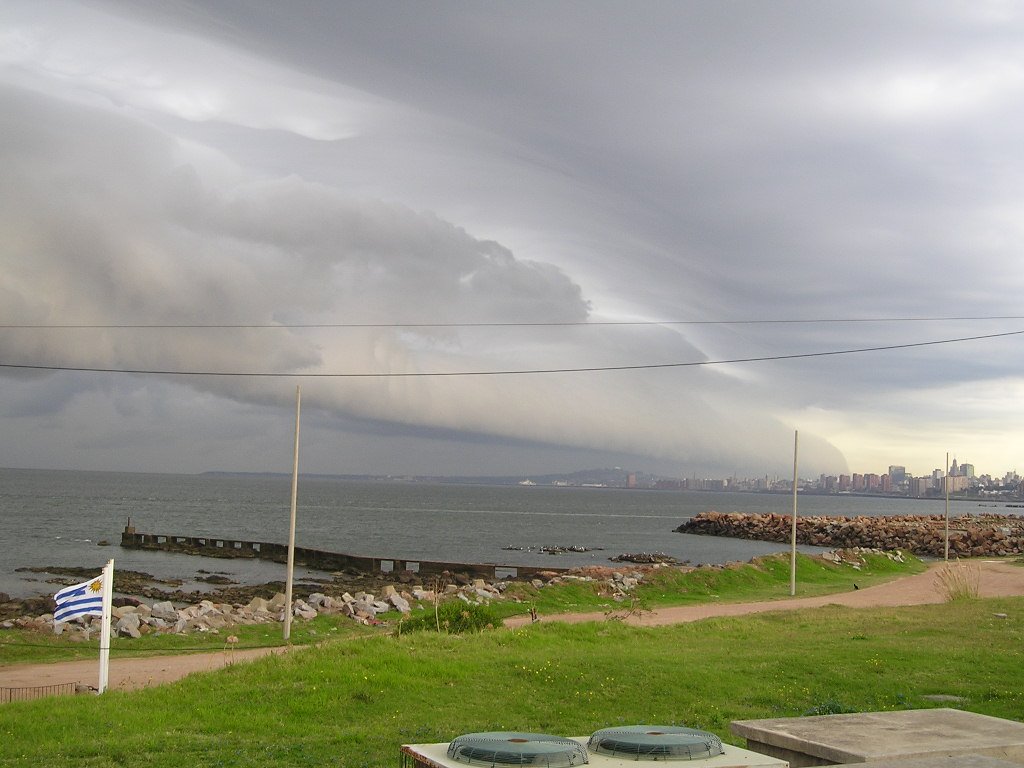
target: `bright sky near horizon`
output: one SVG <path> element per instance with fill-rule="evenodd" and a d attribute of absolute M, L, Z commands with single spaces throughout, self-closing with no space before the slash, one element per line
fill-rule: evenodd
<path fill-rule="evenodd" d="M 1021 235 L 1024 230 L 1024 5 L 999 0 L 906 2 L 522 0 L 516 3 L 187 0 L 7 0 L 0 16 L 0 466 L 145 471 L 290 471 L 295 385 L 302 384 L 302 469 L 311 473 L 526 474 L 616 465 L 676 476 L 791 475 L 794 430 L 800 430 L 800 474 L 884 471 L 894 463 L 919 476 L 943 466 L 946 452 L 988 474 L 1024 468 L 1021 404 L 1024 380 Z M 65 369 L 301 374 L 315 377 L 179 376 Z M 406 376 L 410 374 L 553 369 L 528 375 Z M 785 359 L 657 368 L 638 367 L 753 358 Z"/>

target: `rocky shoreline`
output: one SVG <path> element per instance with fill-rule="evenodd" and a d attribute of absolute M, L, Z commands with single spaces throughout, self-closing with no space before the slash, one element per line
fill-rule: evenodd
<path fill-rule="evenodd" d="M 945 520 L 943 515 L 882 516 L 877 517 L 797 516 L 797 543 L 839 549 L 858 547 L 890 551 L 903 550 L 923 557 L 943 557 L 945 553 Z M 949 553 L 951 557 L 985 557 L 1018 555 L 1024 553 L 1024 516 L 1003 514 L 961 515 L 949 520 Z M 755 513 L 724 513 L 712 511 L 698 514 L 675 529 L 679 533 L 717 536 L 783 543 L 791 540 L 792 517 L 788 515 Z"/>
<path fill-rule="evenodd" d="M 175 582 L 157 582 L 148 574 L 129 571 L 115 571 L 115 592 L 150 598 L 148 602 L 135 596 L 115 597 L 111 628 L 118 637 L 135 637 L 155 633 L 220 633 L 235 625 L 282 622 L 285 610 L 284 583 L 276 582 L 250 586 L 232 585 L 206 593 L 164 589 Z M 472 605 L 507 599 L 520 600 L 508 592 L 514 581 L 488 581 L 450 572 L 423 585 L 416 574 L 408 572 L 371 575 L 356 572 L 332 574 L 333 579 L 293 585 L 293 595 L 305 596 L 292 601 L 293 617 L 310 620 L 322 613 L 344 615 L 364 625 L 375 625 L 383 620 L 409 614 L 414 607 L 428 607 L 436 601 L 455 599 Z M 52 596 L 13 600 L 0 593 L 0 628 L 65 634 L 72 641 L 86 640 L 98 633 L 100 618 L 86 617 L 67 623 L 54 625 Z M 544 572 L 529 582 L 533 588 L 570 581 L 602 582 L 602 589 L 613 601 L 626 601 L 629 592 L 641 582 L 648 567 L 631 570 L 587 566 L 568 573 Z M 64 575 L 68 584 L 95 575 L 95 569 L 62 568 L 48 567 L 33 570 Z"/>

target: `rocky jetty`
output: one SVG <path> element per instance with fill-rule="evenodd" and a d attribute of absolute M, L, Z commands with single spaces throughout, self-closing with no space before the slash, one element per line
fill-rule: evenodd
<path fill-rule="evenodd" d="M 944 515 L 859 517 L 797 516 L 797 543 L 839 549 L 859 547 L 871 549 L 908 551 L 920 556 L 944 557 Z M 1024 518 L 1018 515 L 989 514 L 958 516 L 949 520 L 949 554 L 955 557 L 1007 556 L 1024 553 Z M 782 543 L 791 541 L 791 515 L 743 513 L 722 513 L 712 511 L 698 514 L 674 530 L 683 533 L 719 536 Z"/>
<path fill-rule="evenodd" d="M 284 594 L 278 592 L 269 598 L 256 596 L 244 603 L 219 602 L 214 599 L 204 599 L 196 603 L 182 605 L 165 598 L 149 603 L 130 597 L 116 598 L 112 619 L 112 631 L 116 636 L 138 638 L 145 634 L 162 633 L 221 633 L 236 625 L 283 622 L 286 606 Z M 414 607 L 427 607 L 439 600 L 460 600 L 468 604 L 484 604 L 492 601 L 517 598 L 505 596 L 514 582 L 463 578 L 443 584 L 411 586 L 400 584 L 388 584 L 375 593 L 361 591 L 331 595 L 321 592 L 310 593 L 303 599 L 292 600 L 292 615 L 299 619 L 311 620 L 322 614 L 344 615 L 359 623 L 373 625 L 411 612 Z M 39 601 L 45 601 L 48 612 L 24 613 L 0 622 L 0 628 L 52 632 L 66 636 L 72 641 L 80 641 L 99 635 L 101 618 L 84 617 L 71 622 L 54 624 L 51 598 L 34 598 L 33 602 L 19 601 L 18 606 L 24 610 L 30 605 L 38 609 Z M 621 602 L 643 579 L 643 571 L 618 571 L 590 568 L 566 573 L 544 572 L 530 582 L 534 588 L 571 581 L 600 582 L 601 593 Z"/>

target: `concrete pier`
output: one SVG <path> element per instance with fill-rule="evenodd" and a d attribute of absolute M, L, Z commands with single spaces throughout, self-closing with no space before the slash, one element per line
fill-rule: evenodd
<path fill-rule="evenodd" d="M 509 578 L 530 579 L 544 572 L 564 573 L 570 569 L 555 567 L 540 567 L 402 559 L 344 554 L 302 547 L 295 547 L 295 564 L 324 571 L 337 571 L 351 569 L 370 574 L 408 571 L 423 576 L 439 575 L 445 572 L 460 573 L 491 580 Z M 137 532 L 129 521 L 122 534 L 120 546 L 132 549 L 144 549 L 223 558 L 257 558 L 282 563 L 287 562 L 287 545 L 275 543 L 200 536 L 167 535 Z"/>

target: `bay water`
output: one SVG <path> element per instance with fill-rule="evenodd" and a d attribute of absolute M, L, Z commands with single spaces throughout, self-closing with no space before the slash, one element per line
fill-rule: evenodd
<path fill-rule="evenodd" d="M 624 553 L 661 552 L 691 563 L 723 563 L 786 550 L 788 545 L 679 534 L 673 530 L 688 518 L 706 510 L 791 513 L 791 496 L 783 494 L 666 491 L 544 486 L 502 486 L 369 481 L 299 476 L 296 545 L 356 555 L 399 559 L 562 567 L 610 563 L 609 557 Z M 203 572 L 220 573 L 243 584 L 285 579 L 285 566 L 264 561 L 212 559 L 181 554 L 122 549 L 118 542 L 128 520 L 141 533 L 288 543 L 291 480 L 289 476 L 201 474 L 187 475 L 0 469 L 0 591 L 17 598 L 56 592 L 53 576 L 16 569 L 49 566 L 100 568 L 113 557 L 116 568 L 146 572 L 160 578 L 184 579 L 183 590 L 204 589 Z M 799 514 L 862 515 L 942 514 L 944 502 L 897 498 L 800 495 Z M 538 550 L 550 546 L 585 547 L 592 551 L 549 555 Z M 976 512 L 974 502 L 951 502 L 951 515 Z M 325 576 L 298 567 L 296 578 Z M 801 551 L 816 552 L 821 549 L 801 546 Z"/>

